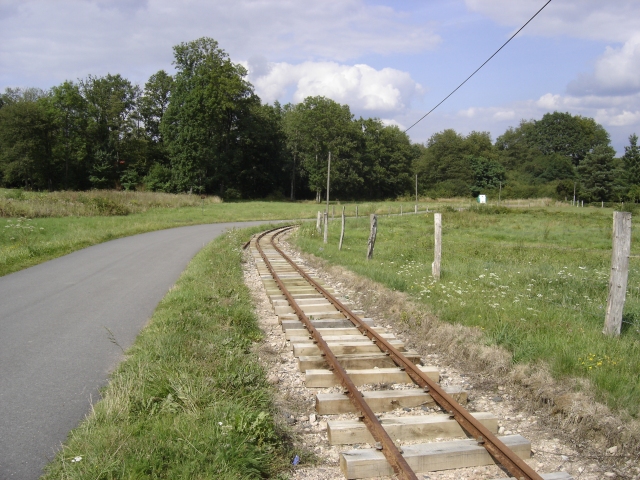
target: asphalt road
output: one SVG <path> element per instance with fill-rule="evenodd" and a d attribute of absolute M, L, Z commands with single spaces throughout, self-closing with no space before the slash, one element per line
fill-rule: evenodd
<path fill-rule="evenodd" d="M 132 344 L 160 301 L 193 257 L 203 246 L 228 228 L 255 225 L 265 222 L 247 222 L 191 226 L 159 231 L 109 241 L 0 278 L 0 479 L 36 479 L 41 475 L 43 467 L 52 459 L 70 430 L 79 424 L 99 397 L 99 388 L 106 384 L 108 375 L 123 357 L 121 347 L 125 350 Z M 109 331 L 120 347 L 111 341 Z"/>

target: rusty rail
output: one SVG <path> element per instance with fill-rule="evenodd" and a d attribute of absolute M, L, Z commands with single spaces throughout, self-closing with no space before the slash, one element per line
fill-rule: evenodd
<path fill-rule="evenodd" d="M 400 479 L 417 480 L 418 478 L 402 455 L 400 451 L 383 427 L 373 411 L 366 402 L 364 398 L 330 349 L 325 341 L 306 315 L 300 308 L 274 269 L 259 243 L 262 238 L 271 232 L 267 231 L 260 235 L 256 240 L 256 246 L 264 262 L 282 293 L 286 298 L 298 317 L 308 330 L 314 341 L 318 345 L 330 368 L 338 377 L 342 386 L 348 391 L 346 393 L 374 438 L 380 444 L 382 452 Z M 291 261 L 277 247 L 276 249 L 286 260 Z M 294 227 L 284 227 L 282 233 Z M 308 275 L 304 274 L 307 279 Z"/>
<path fill-rule="evenodd" d="M 423 388 L 425 392 L 429 393 L 435 402 L 452 416 L 468 434 L 487 450 L 489 454 L 513 476 L 517 479 L 526 480 L 542 480 L 541 476 L 537 473 L 456 401 L 452 396 L 448 394 L 385 339 L 357 317 L 336 298 L 328 292 L 297 265 L 275 244 L 275 239 L 293 227 L 289 227 L 274 235 L 271 240 L 272 247 L 307 281 L 354 324 L 362 333 L 366 335 L 401 368 L 403 368 L 416 384 Z"/>

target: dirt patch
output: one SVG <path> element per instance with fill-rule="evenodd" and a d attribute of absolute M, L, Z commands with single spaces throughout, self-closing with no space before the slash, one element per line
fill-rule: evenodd
<path fill-rule="evenodd" d="M 312 255 L 301 255 L 285 243 L 286 252 L 306 264 L 309 270 L 316 271 L 323 279 L 380 325 L 387 326 L 412 349 L 417 350 L 426 363 L 440 367 L 443 385 L 462 386 L 470 392 L 470 411 L 487 411 L 499 416 L 500 434 L 518 433 L 532 441 L 533 457 L 527 461 L 538 472 L 566 471 L 581 480 L 592 480 L 604 478 L 640 479 L 640 425 L 628 418 L 616 417 L 604 406 L 595 402 L 587 393 L 589 384 L 578 380 L 555 382 L 544 365 L 513 366 L 509 352 L 496 347 L 484 345 L 482 332 L 478 329 L 443 323 L 415 303 L 406 295 L 389 289 L 340 267 L 334 266 Z M 314 393 L 331 389 L 307 389 L 272 309 L 252 261 L 247 263 L 245 277 L 254 295 L 269 354 L 263 355 L 271 379 L 280 393 L 283 412 L 291 411 L 288 421 L 302 445 L 316 454 L 316 467 L 305 467 L 295 470 L 292 478 L 322 480 L 343 478 L 338 466 L 338 453 L 345 447 L 330 447 L 326 440 L 326 417 L 314 416 Z M 507 476 L 494 466 L 433 473 L 423 476 L 429 479 L 485 479 Z"/>

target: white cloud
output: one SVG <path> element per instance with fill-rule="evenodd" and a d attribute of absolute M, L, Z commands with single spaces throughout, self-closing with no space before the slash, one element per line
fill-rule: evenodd
<path fill-rule="evenodd" d="M 267 67 L 260 63 L 255 68 L 253 63 L 249 62 L 250 78 L 259 96 L 268 103 L 277 99 L 282 100 L 290 96 L 294 103 L 302 102 L 307 96 L 324 96 L 340 103 L 349 104 L 353 111 L 363 111 L 372 114 L 392 113 L 405 110 L 413 98 L 424 93 L 421 85 L 414 81 L 408 73 L 390 68 L 378 70 L 364 64 L 344 65 L 333 62 L 305 62 L 295 65 L 283 62 L 271 64 Z"/>
<path fill-rule="evenodd" d="M 609 95 L 625 94 L 640 91 L 640 33 L 630 38 L 621 48 L 607 47 L 605 53 L 597 59 L 593 73 L 580 76 L 568 85 L 569 93 L 580 95 L 592 94 Z"/>
<path fill-rule="evenodd" d="M 640 6 L 638 0 L 618 0 L 614 2 L 599 0 L 553 0 L 521 33 L 527 35 L 569 36 L 573 37 L 618 42 L 623 42 L 640 30 L 640 17 L 638 13 Z M 465 0 L 467 8 L 485 15 L 503 25 L 519 27 L 523 24 L 539 9 L 545 4 L 542 0 Z"/>
<path fill-rule="evenodd" d="M 177 2 L 168 0 L 6 0 L 0 7 L 0 85 L 30 85 L 46 87 L 68 78 L 73 79 L 89 74 L 122 73 L 134 80 L 142 81 L 160 68 L 168 69 L 172 59 L 172 46 L 204 36 L 213 37 L 235 59 L 261 55 L 277 61 L 331 60 L 343 62 L 365 54 L 415 53 L 434 48 L 441 40 L 430 25 L 416 22 L 409 15 L 387 6 L 369 5 L 363 0 L 324 0 L 320 2 L 249 0 L 186 0 Z"/>
<path fill-rule="evenodd" d="M 379 120 L 381 121 L 383 125 L 388 126 L 396 126 L 401 130 L 405 130 L 406 126 L 399 122 L 393 119 L 387 119 L 383 118 Z"/>
<path fill-rule="evenodd" d="M 493 118 L 497 121 L 506 121 L 515 119 L 515 112 L 512 110 L 501 110 L 499 111 L 498 111 L 493 114 Z"/>
<path fill-rule="evenodd" d="M 459 111 L 457 115 L 464 117 L 471 118 L 475 117 L 476 113 L 477 113 L 478 109 L 474 107 L 470 107 L 470 108 L 463 110 Z"/>

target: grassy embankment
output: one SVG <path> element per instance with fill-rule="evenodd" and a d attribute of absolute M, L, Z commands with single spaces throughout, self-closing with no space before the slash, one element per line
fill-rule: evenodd
<path fill-rule="evenodd" d="M 499 209 L 489 208 L 466 211 L 444 211 L 443 216 L 443 256 L 441 281 L 436 282 L 431 279 L 431 263 L 433 259 L 433 216 L 379 217 L 374 260 L 366 261 L 365 257 L 369 226 L 368 218 L 348 221 L 343 250 L 337 250 L 340 227 L 337 220 L 331 225 L 328 246 L 310 224 L 302 227 L 296 241 L 302 249 L 335 264 L 339 264 L 396 290 L 406 292 L 444 321 L 483 329 L 486 343 L 500 345 L 512 352 L 514 363 L 547 361 L 556 377 L 586 377 L 596 386 L 596 397 L 614 409 L 625 410 L 637 418 L 640 414 L 640 271 L 638 228 L 634 229 L 628 291 L 622 335 L 617 339 L 604 337 L 601 333 L 603 326 L 611 258 L 612 210 L 591 208 Z"/>
<path fill-rule="evenodd" d="M 215 240 L 199 253 L 159 305 L 148 325 L 141 333 L 103 391 L 102 399 L 81 425 L 71 432 L 66 444 L 48 468 L 44 479 L 189 478 L 251 479 L 265 477 L 274 478 L 286 471 L 293 455 L 304 453 L 291 448 L 286 433 L 276 423 L 271 389 L 251 345 L 261 338 L 248 289 L 244 286 L 241 267 L 241 244 L 253 230 L 234 231 Z"/>

